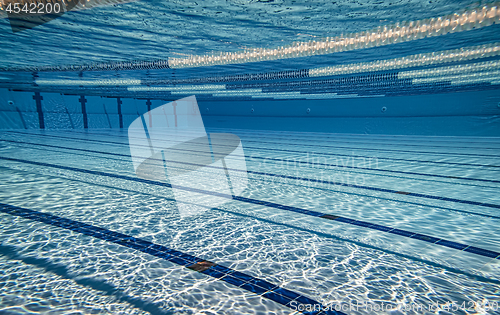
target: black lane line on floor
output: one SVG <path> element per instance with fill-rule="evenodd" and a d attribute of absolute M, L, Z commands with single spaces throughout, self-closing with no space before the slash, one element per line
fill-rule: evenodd
<path fill-rule="evenodd" d="M 348 163 L 342 163 L 342 165 L 335 165 L 335 167 L 339 167 L 353 169 L 357 169 L 380 172 L 385 172 L 399 174 L 416 175 L 450 179 L 454 179 L 476 181 L 498 183 L 500 183 L 500 180 L 495 180 L 471 178 L 452 176 L 433 174 L 429 174 L 414 172 L 399 171 L 382 169 L 375 169 L 363 167 L 359 167 L 346 165 Z M 13 132 L 26 135 L 43 136 L 45 137 L 67 139 L 75 140 L 85 142 L 91 142 L 112 144 L 124 146 L 128 144 L 123 143 L 90 139 L 73 138 L 69 137 L 27 133 Z M 252 159 L 267 160 L 282 162 L 284 161 L 307 165 L 332 167 L 332 164 L 322 163 L 312 163 L 305 161 L 286 160 L 273 158 L 268 158 L 251 156 Z M 395 160 L 402 160 L 412 162 L 448 164 L 468 165 L 484 167 L 489 167 L 488 165 L 470 164 L 447 162 L 423 161 L 400 159 L 381 158 L 375 157 L 376 159 Z M 252 147 L 245 147 L 245 149 L 256 150 L 285 151 L 296 153 L 305 153 L 309 154 L 309 152 L 305 152 L 280 149 L 256 148 Z M 313 154 L 330 155 L 336 156 L 357 157 L 372 159 L 373 157 L 360 156 L 337 154 L 317 153 L 313 152 Z M 141 147 L 141 145 L 133 145 L 137 147 Z M 383 176 L 385 175 L 373 174 Z M 496 167 L 495 165 L 490 167 Z M 194 152 L 198 151 L 192 150 Z"/>
<path fill-rule="evenodd" d="M 110 242 L 149 254 L 215 278 L 226 282 L 230 284 L 276 302 L 293 309 L 295 305 L 302 304 L 319 305 L 323 308 L 325 308 L 322 304 L 307 297 L 273 284 L 266 281 L 203 259 L 157 244 L 142 239 L 81 222 L 33 210 L 0 203 L 0 212 L 40 222 Z M 345 315 L 344 313 L 338 312 L 333 313 L 317 312 L 318 315 L 329 314 Z"/>
<path fill-rule="evenodd" d="M 340 156 L 362 158 L 372 159 L 374 158 L 382 160 L 397 161 L 411 162 L 422 163 L 441 164 L 446 165 L 469 166 L 480 167 L 489 167 L 500 168 L 500 165 L 489 165 L 469 163 L 446 162 L 436 161 L 430 161 L 414 160 L 398 158 L 374 157 L 358 155 L 351 155 L 341 154 L 314 152 L 301 151 L 281 149 L 269 148 L 265 148 L 249 147 L 245 146 L 245 149 L 262 150 L 273 151 L 286 152 L 307 154 L 308 153 L 320 155 L 333 156 Z M 44 134 L 26 133 L 21 132 L 17 131 L 5 130 L 9 133 L 14 133 L 26 135 L 49 137 L 82 141 L 100 143 L 122 145 L 129 145 L 127 144 L 118 142 L 106 141 L 91 139 L 93 140 L 77 138 L 61 136 L 48 135 Z"/>
<path fill-rule="evenodd" d="M 370 141 L 369 143 L 365 142 L 361 142 L 364 140 L 344 141 L 346 139 L 342 136 L 338 136 L 338 138 L 342 138 L 344 140 L 331 140 L 337 137 L 324 137 L 312 138 L 312 136 L 308 138 L 291 138 L 293 137 L 280 138 L 269 136 L 269 134 L 261 133 L 251 133 L 240 130 L 240 134 L 250 137 L 254 135 L 258 137 L 274 139 L 294 140 L 313 141 L 311 140 L 317 141 L 332 142 L 336 142 L 352 144 L 354 143 L 363 145 L 364 144 L 375 144 L 387 146 L 401 146 L 424 147 L 446 148 L 473 149 L 496 150 L 500 150 L 500 148 L 485 148 L 479 147 L 457 146 L 435 145 L 419 144 L 381 143 L 377 143 Z M 473 143 L 498 144 L 494 142 L 478 142 L 474 141 Z M 399 142 L 410 141 L 408 140 L 402 140 L 392 139 L 395 141 L 401 141 Z M 450 141 L 449 143 L 455 144 L 456 143 Z M 211 127 L 206 129 L 211 130 Z M 80 131 L 75 130 L 76 133 Z M 64 131 L 70 131 L 69 129 Z M 379 138 L 374 140 L 380 140 Z M 281 134 L 277 136 L 282 136 Z M 435 142 L 431 140 L 430 142 Z M 424 141 L 427 142 L 427 140 Z"/>
<path fill-rule="evenodd" d="M 435 161 L 431 161 L 413 160 L 392 158 L 376 157 L 372 157 L 357 155 L 347 155 L 343 154 L 315 152 L 311 152 L 312 154 L 337 156 L 358 157 L 366 158 L 371 159 L 375 158 L 380 159 L 400 161 L 407 161 L 423 163 L 449 164 L 454 165 L 478 166 L 483 167 L 500 167 L 500 165 L 490 165 L 467 163 L 443 162 Z M 246 149 L 268 150 L 275 151 L 280 151 L 302 153 L 310 153 L 306 151 L 300 151 L 280 149 L 268 148 L 263 148 L 249 147 L 245 146 Z M 279 143 L 245 140 L 245 142 L 251 142 L 273 144 L 279 144 Z M 117 135 L 111 135 L 112 137 L 121 138 L 130 138 L 129 136 Z M 96 133 L 83 133 L 78 132 L 79 134 L 96 135 L 100 135 Z M 75 138 L 60 136 L 63 138 L 73 139 L 77 139 L 81 140 L 81 138 Z M 290 144 L 286 143 L 287 145 L 294 146 L 302 146 L 297 144 Z M 488 155 L 488 157 L 496 157 L 499 155 Z M 482 155 L 470 154 L 472 156 L 476 157 Z M 91 141 L 104 142 L 101 140 L 89 140 Z M 363 150 L 365 149 L 348 148 L 355 150 Z M 318 147 L 318 145 L 304 145 L 309 146 Z M 383 151 L 379 149 L 371 149 L 369 150 Z M 334 148 L 340 148 L 342 147 L 328 146 Z M 439 154 L 451 154 L 449 153 L 436 153 Z M 117 142 L 109 142 L 111 143 L 118 144 Z M 413 153 L 420 153 L 418 152 L 410 151 Z M 49 135 L 42 135 L 45 136 L 51 136 Z M 134 137 L 138 139 L 140 138 Z"/>
<path fill-rule="evenodd" d="M 281 226 L 305 232 L 314 234 L 318 236 L 350 243 L 365 248 L 380 251 L 400 257 L 419 262 L 455 273 L 467 276 L 483 282 L 496 284 L 500 285 L 500 281 L 487 278 L 445 265 L 414 256 L 404 254 L 384 248 L 383 248 L 342 237 L 318 231 L 308 228 L 301 227 L 287 223 L 279 222 L 264 218 L 220 208 L 210 208 L 213 210 L 233 215 L 247 219 L 255 219 L 259 221 Z M 176 200 L 168 197 L 156 195 L 135 190 L 126 189 L 118 187 L 105 185 L 79 179 L 71 179 L 66 177 L 51 175 L 46 175 L 54 178 L 67 180 L 79 183 L 83 183 L 104 188 L 122 191 L 129 193 L 139 194 L 170 201 L 176 202 Z M 25 170 L 9 169 L 28 174 L 34 174 Z M 194 204 L 198 206 L 203 206 L 198 204 Z"/>
<path fill-rule="evenodd" d="M 278 132 L 280 131 L 269 131 L 271 132 L 264 131 L 258 132 L 260 131 L 251 132 L 247 129 L 235 129 L 205 128 L 208 130 L 225 130 L 226 132 L 229 130 L 246 134 L 253 135 L 251 134 L 263 135 L 267 135 L 272 133 L 278 135 L 287 134 L 285 135 L 290 135 L 290 132 L 286 131 Z M 337 137 L 344 139 L 349 139 L 353 138 L 355 141 L 356 139 L 367 140 L 362 138 L 367 136 L 370 137 L 383 137 L 385 136 L 378 134 L 368 135 L 364 135 L 354 134 L 329 134 L 335 136 L 327 136 L 319 134 L 318 136 L 324 138 L 329 139 Z M 400 138 L 405 137 L 405 139 L 400 139 L 398 140 L 398 136 L 386 135 L 385 137 L 390 137 L 394 139 L 375 139 L 377 140 L 386 141 L 419 141 L 423 140 L 417 137 L 409 135 L 408 136 L 399 136 Z M 470 140 L 477 144 L 498 144 L 491 141 L 477 141 L 478 138 L 497 138 L 495 137 L 480 137 L 473 139 L 468 139 L 464 137 L 459 137 L 463 140 Z M 458 141 L 450 140 L 434 140 L 426 138 L 424 141 L 434 143 L 439 142 L 455 144 Z M 304 138 L 299 138 L 296 140 L 304 140 L 308 141 L 312 140 L 312 136 L 294 134 L 297 136 L 301 136 Z M 469 148 L 473 149 L 478 147 L 464 147 L 460 146 L 460 148 Z M 433 137 L 440 137 L 438 136 L 426 136 L 430 138 Z M 450 147 L 448 146 L 433 146 L 436 147 Z M 428 145 L 422 144 L 423 147 Z M 351 142 L 345 141 L 349 144 Z M 417 143 L 413 145 L 418 146 Z M 119 130 L 112 130 L 115 131 L 121 131 Z M 100 130 L 98 129 L 92 129 L 95 130 Z M 425 136 L 419 136 L 422 137 L 427 137 Z M 443 137 L 448 137 L 446 136 L 440 136 Z M 490 148 L 493 149 L 498 149 L 496 148 Z"/>
<path fill-rule="evenodd" d="M 295 176 L 283 175 L 261 172 L 247 170 L 246 173 L 287 179 L 292 180 L 297 180 L 315 183 L 345 187 L 370 190 L 373 191 L 383 192 L 415 197 L 425 198 L 437 200 L 461 203 L 500 209 L 500 205 L 458 199 L 424 194 L 414 193 L 403 191 L 399 191 L 388 189 L 352 184 L 308 178 L 304 178 Z M 129 157 L 128 155 L 83 149 L 77 149 L 51 145 L 43 144 L 38 144 L 9 140 L 0 139 L 0 141 L 33 145 L 42 146 L 86 152 L 125 157 Z M 168 160 L 166 161 L 182 164 L 197 166 L 204 166 L 199 164 L 184 162 L 172 161 Z M 208 165 L 209 168 L 220 169 L 219 167 Z M 246 171 L 235 169 L 229 169 L 240 172 L 244 172 Z M 190 150 L 182 150 L 186 152 Z"/>
<path fill-rule="evenodd" d="M 265 141 L 247 140 L 246 138 L 245 142 L 250 142 L 268 144 L 272 145 L 281 144 L 292 146 L 299 146 L 312 147 L 316 148 L 320 146 L 320 147 L 324 148 L 345 149 L 353 150 L 374 151 L 380 152 L 381 151 L 394 152 L 411 153 L 418 154 L 451 155 L 455 156 L 458 155 L 480 157 L 498 157 L 498 155 L 486 154 L 461 153 L 447 152 L 418 151 L 400 150 L 395 149 L 391 149 L 381 148 L 383 149 L 367 148 L 345 147 L 320 144 L 314 143 L 316 144 L 297 144 L 289 143 L 273 142 Z M 278 138 L 285 140 L 290 140 L 290 138 Z M 123 135 L 119 137 L 124 137 Z"/>
<path fill-rule="evenodd" d="M 440 175 L 434 174 L 430 174 L 414 172 L 400 171 L 380 169 L 375 169 L 364 167 L 349 166 L 348 163 L 342 163 L 342 165 L 335 165 L 335 167 L 340 167 L 352 169 L 370 170 L 371 171 L 385 172 L 403 174 L 425 176 L 452 179 L 468 180 L 477 181 L 497 183 L 500 183 L 500 180 L 479 179 L 453 176 Z M 291 161 L 294 163 L 311 165 L 315 166 L 318 165 L 330 167 L 333 165 L 325 163 L 312 163 L 304 161 Z M 274 158 L 270 158 L 256 157 L 252 156 L 253 159 L 268 160 L 283 162 L 284 160 Z M 254 149 L 256 148 L 244 146 L 247 149 Z M 115 136 L 122 138 L 130 138 L 123 136 Z M 86 140 L 89 141 L 95 141 L 93 140 Z M 97 133 L 91 133 L 94 135 Z M 112 136 L 111 134 L 107 136 Z M 135 137 L 133 138 L 140 139 Z M 267 150 L 269 149 L 263 148 Z"/>
<path fill-rule="evenodd" d="M 380 231 L 420 240 L 434 244 L 472 253 L 486 257 L 500 259 L 500 252 L 492 251 L 443 239 L 437 238 L 431 236 L 371 223 L 363 221 L 350 219 L 346 217 L 338 216 L 279 204 L 248 198 L 237 196 L 232 196 L 220 193 L 205 190 L 186 187 L 176 185 L 175 188 L 187 191 L 191 191 L 196 193 L 210 195 L 219 197 L 263 206 L 273 208 L 294 212 L 325 219 Z M 89 174 L 126 180 L 172 188 L 170 184 L 155 181 L 108 173 L 52 164 L 4 157 L 0 157 L 0 159 L 10 161 L 40 166 L 55 168 Z"/>
<path fill-rule="evenodd" d="M 462 177 L 423 173 L 402 171 L 389 170 L 383 169 L 374 169 L 366 167 L 352 166 L 348 166 L 348 161 L 340 165 L 336 164 L 335 167 L 342 167 L 352 169 L 368 170 L 373 171 L 385 172 L 403 174 L 425 176 L 443 178 L 452 179 L 467 180 L 487 182 L 500 183 L 500 180 L 479 179 L 473 178 Z M 304 164 L 316 166 L 320 166 L 331 167 L 333 164 L 314 162 L 313 163 L 302 161 L 291 161 L 294 163 Z M 255 159 L 266 160 L 271 160 L 281 162 L 285 161 L 284 160 L 272 158 L 255 157 L 253 156 L 251 157 Z M 108 134 L 88 133 L 82 133 L 75 131 L 80 134 L 93 135 L 100 135 L 113 136 Z M 102 142 L 102 140 L 83 140 L 80 138 L 72 138 L 74 139 L 78 139 L 82 141 L 97 141 Z M 129 136 L 113 135 L 115 137 L 126 138 L 130 138 Z M 265 150 L 282 150 L 277 149 L 259 148 Z M 252 150 L 257 148 L 251 147 L 245 147 L 246 149 L 250 149 Z M 343 156 L 352 157 L 348 155 L 337 154 L 337 156 Z M 419 161 L 424 162 L 434 163 L 433 161 Z M 373 157 L 363 157 L 366 158 L 372 159 Z M 324 154 L 322 153 L 313 153 L 311 154 Z M 117 144 L 115 141 L 110 143 Z M 256 141 L 249 141 L 252 142 L 258 142 Z M 55 135 L 50 137 L 56 137 Z M 174 142 L 171 139 L 170 142 Z M 134 137 L 136 139 L 140 138 Z M 379 157 L 375 157 L 377 159 Z"/>
<path fill-rule="evenodd" d="M 212 132 L 216 133 L 218 132 L 225 133 L 230 132 L 236 134 L 242 134 L 249 137 L 255 135 L 259 137 L 269 138 L 273 139 L 273 135 L 281 136 L 286 133 L 287 137 L 282 139 L 304 140 L 305 141 L 318 140 L 318 138 L 313 138 L 313 136 L 295 134 L 294 136 L 300 136 L 303 138 L 291 138 L 289 132 L 272 133 L 266 132 L 250 132 L 247 130 L 229 128 L 231 129 L 211 128 L 206 128 L 207 132 Z M 78 130 L 62 130 L 68 133 L 68 131 L 77 133 L 100 134 L 112 136 L 118 133 L 123 133 L 125 130 L 115 129 L 107 129 L 98 128 L 94 129 L 86 130 L 82 132 Z M 408 141 L 423 141 L 432 143 L 439 142 L 454 144 L 456 144 L 457 140 L 437 140 L 413 138 L 401 139 L 396 138 L 392 139 L 376 139 L 374 140 L 387 141 L 397 141 L 401 142 Z M 355 141 L 364 141 L 364 139 L 347 134 L 338 134 L 335 136 L 326 136 L 318 135 L 319 139 L 327 139 L 326 142 L 333 138 L 338 138 L 346 140 L 352 139 Z M 476 139 L 460 139 L 463 140 L 469 140 L 477 144 L 498 144 L 499 148 L 489 148 L 473 147 L 461 146 L 455 148 L 480 149 L 484 149 L 491 150 L 500 149 L 500 142 L 488 141 L 477 141 L 477 137 Z M 400 144 L 404 146 L 420 146 L 429 147 L 426 144 Z M 455 146 L 445 146 L 447 145 L 439 146 L 435 145 L 430 147 L 449 148 Z M 398 143 L 379 143 L 382 145 L 401 145 Z M 381 135 L 367 135 L 370 136 L 376 137 Z M 354 143 L 350 141 L 343 141 L 346 143 Z M 361 143 L 366 144 L 366 142 L 353 142 L 356 143 Z M 336 142 L 335 140 L 331 142 Z"/>
<path fill-rule="evenodd" d="M 90 131 L 86 131 L 82 132 L 77 130 L 64 130 L 64 132 L 74 134 L 101 135 L 118 137 L 123 138 L 130 138 L 130 136 L 119 135 L 103 132 Z M 470 154 L 460 153 L 438 152 L 407 151 L 400 151 L 402 152 L 419 153 L 426 154 L 430 153 L 435 154 L 458 155 L 484 156 L 489 157 L 495 157 L 498 155 L 488 155 Z M 282 138 L 271 137 L 263 135 L 264 136 L 256 136 L 259 138 L 268 138 L 272 140 L 276 139 L 291 140 L 302 140 L 307 141 L 313 139 L 295 139 L 290 137 Z M 358 150 L 367 150 L 390 151 L 397 151 L 399 150 L 384 149 L 363 148 L 349 147 L 349 149 Z M 271 144 L 284 144 L 281 142 L 264 142 L 253 140 L 245 139 L 244 142 L 266 143 Z M 493 150 L 498 150 L 500 153 L 500 148 L 492 148 L 470 147 L 458 147 L 460 148 Z M 379 145 L 402 146 L 424 146 L 424 145 L 395 144 L 381 144 Z M 341 148 L 344 147 L 331 146 L 327 146 L 319 144 L 312 145 L 304 144 L 306 146 Z M 327 143 L 336 142 L 350 143 L 352 144 L 357 142 L 342 141 L 328 140 L 322 140 Z M 285 145 L 300 146 L 303 144 L 289 143 L 284 143 Z M 449 146 L 433 146 L 439 148 L 454 148 Z M 243 137 L 252 137 L 252 134 L 244 134 Z M 434 147 L 432 146 L 425 146 L 427 147 Z M 362 145 L 366 143 L 360 143 Z M 317 142 L 316 138 L 314 141 Z"/>
<path fill-rule="evenodd" d="M 478 216 L 496 219 L 500 219 L 500 217 L 488 214 L 474 212 L 456 209 L 433 205 L 432 206 L 425 204 L 402 200 L 398 199 L 386 198 L 366 194 L 362 194 L 342 191 L 343 190 L 335 190 L 330 188 L 326 188 L 310 186 L 302 186 L 314 189 L 324 190 L 332 192 L 345 193 L 347 194 L 384 200 L 420 206 L 429 207 L 470 215 L 476 215 Z M 38 146 L 43 146 L 61 148 L 66 150 L 87 151 L 84 149 L 80 149 L 54 146 L 50 145 L 29 143 L 25 142 L 6 140 L 0 140 L 1 141 L 6 141 L 13 142 L 21 144 L 26 144 Z M 69 154 L 74 154 L 93 158 L 97 157 L 95 155 L 91 155 L 80 153 L 71 153 L 59 151 L 53 151 L 53 152 Z M 119 154 L 106 152 L 96 151 L 92 151 L 93 153 L 113 155 L 121 155 Z M 205 166 L 199 164 L 183 162 L 178 162 L 179 164 L 183 164 L 195 166 Z M 118 159 L 107 157 L 105 159 L 123 162 L 125 161 L 122 159 Z M 216 166 L 210 165 L 206 165 L 205 167 L 216 169 L 223 169 Z M 227 169 L 238 172 L 245 172 L 245 171 L 231 168 Z M 296 186 L 300 186 L 299 184 L 285 183 L 281 184 Z M 268 176 L 281 176 L 276 174 L 270 174 L 264 173 Z M 252 171 L 246 171 L 248 173 L 257 173 Z M 169 160 L 163 159 L 163 161 L 173 162 Z M 305 181 L 309 179 L 304 178 Z M 30 149 L 34 149 L 31 146 Z M 151 160 L 157 160 L 156 158 Z M 266 179 L 262 180 L 266 182 Z M 128 157 L 130 156 L 122 155 Z"/>
<path fill-rule="evenodd" d="M 337 166 L 337 163 L 334 167 L 340 167 L 352 169 L 357 169 L 374 171 L 394 173 L 399 173 L 403 174 L 425 176 L 442 178 L 478 181 L 486 182 L 500 183 L 500 180 L 479 179 L 462 177 L 450 176 L 433 174 L 429 174 L 414 172 L 399 171 L 380 169 L 375 169 L 364 167 L 349 166 L 347 162 Z M 331 164 L 315 162 L 311 163 L 306 161 L 296 161 L 294 160 L 290 162 L 301 164 L 304 164 L 316 166 L 332 166 Z M 283 162 L 284 160 L 273 158 L 267 158 L 251 156 L 252 159 L 269 160 Z M 279 150 L 277 149 L 260 148 L 266 150 Z M 247 149 L 256 149 L 253 147 L 244 147 Z M 122 138 L 129 138 L 131 137 L 116 136 Z M 94 141 L 93 139 L 88 141 Z M 256 141 L 250 141 L 253 142 L 258 142 Z M 341 155 L 344 156 L 350 156 L 346 155 Z M 140 138 L 134 137 L 136 139 Z M 285 161 L 290 161 L 289 159 Z M 115 142 L 112 143 L 116 144 Z"/>

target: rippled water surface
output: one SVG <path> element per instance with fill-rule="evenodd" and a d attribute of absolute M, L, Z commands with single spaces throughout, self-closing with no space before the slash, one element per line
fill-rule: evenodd
<path fill-rule="evenodd" d="M 12 33 L 7 18 L 0 19 L 0 50 L 1 56 L 0 67 L 52 65 L 134 60 L 162 59 L 189 54 L 205 54 L 214 51 L 237 51 L 247 48 L 273 48 L 299 41 L 306 41 L 318 38 L 338 36 L 342 34 L 359 32 L 402 21 L 412 21 L 450 14 L 478 5 L 472 1 L 433 0 L 355 1 L 190 1 L 151 1 L 146 0 L 114 5 L 102 6 L 70 12 L 48 23 L 24 32 Z M 470 36 L 467 40 L 474 42 L 478 36 Z"/>

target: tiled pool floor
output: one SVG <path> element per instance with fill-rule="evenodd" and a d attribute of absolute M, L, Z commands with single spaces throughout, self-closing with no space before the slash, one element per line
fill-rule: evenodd
<path fill-rule="evenodd" d="M 183 314 L 285 314 L 295 313 L 291 301 L 300 301 L 299 295 L 326 305 L 348 305 L 352 303 L 383 303 L 397 305 L 442 303 L 497 302 L 500 288 L 500 232 L 499 164 L 500 140 L 494 138 L 419 137 L 292 133 L 234 130 L 208 130 L 236 134 L 242 139 L 248 171 L 236 175 L 248 177 L 248 187 L 242 194 L 219 207 L 188 217 L 180 217 L 169 184 L 142 181 L 134 174 L 126 131 L 104 130 L 87 131 L 3 131 L 0 135 L 0 194 L 2 207 L 0 236 L 2 240 L 0 256 L 4 278 L 0 302 L 1 310 L 21 313 L 36 312 L 126 313 Z M 240 277 L 220 276 L 214 267 L 193 266 L 202 259 L 240 273 Z M 161 245 L 180 254 L 165 256 L 151 248 L 152 244 Z M 371 312 L 361 307 L 343 311 L 347 314 L 365 314 Z M 252 286 L 260 280 L 290 291 L 272 287 Z M 467 314 L 460 309 L 453 314 Z M 407 314 L 423 314 L 417 310 Z M 191 203 L 204 203 L 195 199 Z"/>

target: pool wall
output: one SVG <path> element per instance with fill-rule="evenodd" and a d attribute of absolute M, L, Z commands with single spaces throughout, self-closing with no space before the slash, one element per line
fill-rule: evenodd
<path fill-rule="evenodd" d="M 433 94 L 408 95 L 402 96 L 361 97 L 315 100 L 291 100 L 213 101 L 199 100 L 198 104 L 206 127 L 301 131 L 344 133 L 418 135 L 457 136 L 500 136 L 500 90 L 488 90 Z M 167 102 L 166 100 L 122 98 L 78 95 L 68 95 L 56 93 L 25 91 L 16 91 L 0 88 L 0 129 L 73 129 L 96 128 L 126 128 L 140 115 Z"/>

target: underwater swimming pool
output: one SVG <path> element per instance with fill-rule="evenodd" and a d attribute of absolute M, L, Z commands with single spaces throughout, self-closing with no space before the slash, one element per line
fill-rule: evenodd
<path fill-rule="evenodd" d="M 293 301 L 296 293 L 327 306 L 331 303 L 344 307 L 357 302 L 360 309 L 348 313 L 361 314 L 374 305 L 411 305 L 423 307 L 454 301 L 459 304 L 489 300 L 492 305 L 498 298 L 498 218 L 498 176 L 492 168 L 500 142 L 490 138 L 384 136 L 302 133 L 284 133 L 241 130 L 217 130 L 239 135 L 248 158 L 248 187 L 240 197 L 196 216 L 180 218 L 173 193 L 160 184 L 138 182 L 131 163 L 126 132 L 103 129 L 88 131 L 2 131 L 2 268 L 5 272 L 3 302 L 37 312 L 66 309 L 84 312 L 103 309 L 109 312 L 282 313 L 290 313 L 290 308 L 282 305 Z M 241 278 L 219 279 L 220 274 L 197 273 L 182 266 L 195 264 L 196 259 L 209 261 L 241 274 Z M 248 286 L 249 279 L 259 279 L 270 285 L 289 290 L 278 298 L 257 296 L 272 288 Z M 153 251 L 152 244 L 164 246 L 165 251 L 172 249 L 179 255 L 188 254 L 187 260 L 172 261 Z M 363 165 L 360 158 L 372 149 L 372 165 Z M 311 138 L 323 145 L 310 149 Z M 467 178 L 453 176 L 466 170 Z M 53 306 L 53 299 L 67 302 Z M 137 247 L 127 237 L 137 238 Z M 494 204 L 481 204 L 490 199 Z"/>
<path fill-rule="evenodd" d="M 499 3 L 459 1 L 314 1 L 203 1 L 91 1 L 74 3 L 64 14 L 32 16 L 9 12 L 8 1 L 0 2 L 0 124 L 0 314 L 500 314 L 500 70 Z"/>

